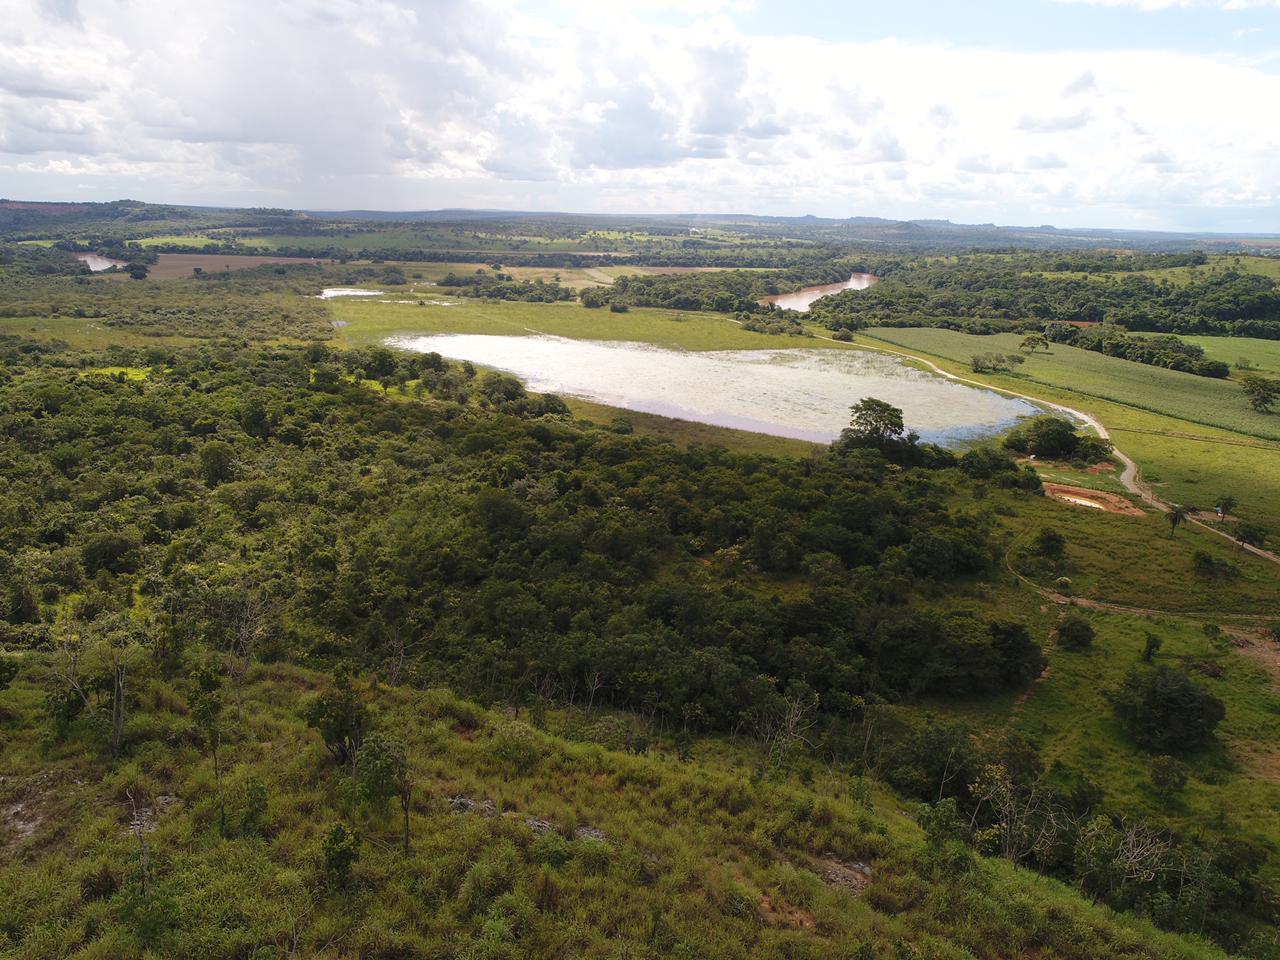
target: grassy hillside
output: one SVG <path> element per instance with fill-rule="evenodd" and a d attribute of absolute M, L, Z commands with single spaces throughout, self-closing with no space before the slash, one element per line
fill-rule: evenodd
<path fill-rule="evenodd" d="M 408 854 L 396 801 L 365 802 L 298 714 L 331 681 L 318 673 L 279 664 L 256 666 L 223 734 L 221 789 L 191 721 L 191 695 L 182 685 L 153 679 L 140 692 L 145 708 L 128 724 L 129 757 L 112 765 L 86 741 L 42 746 L 39 728 L 41 689 L 27 673 L 4 697 L 5 778 L 0 794 L 20 832 L 0 865 L 0 949 L 13 958 L 164 956 L 341 957 L 798 957 L 1081 958 L 1217 958 L 1220 952 L 1091 905 L 1070 889 L 947 844 L 930 844 L 893 797 L 810 765 L 805 782 L 751 777 L 758 759 L 742 748 L 695 749 L 681 760 L 670 741 L 650 744 L 640 756 L 608 748 L 625 737 L 629 718 L 576 711 L 545 716 L 488 712 L 444 693 L 362 682 L 359 693 L 375 705 L 377 727 L 399 732 L 407 743 L 411 782 Z M 357 854 L 346 879 L 325 868 L 325 841 L 338 822 L 359 834 Z"/>

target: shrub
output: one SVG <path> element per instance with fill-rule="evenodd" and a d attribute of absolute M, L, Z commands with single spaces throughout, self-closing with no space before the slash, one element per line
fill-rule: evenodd
<path fill-rule="evenodd" d="M 360 836 L 340 821 L 334 825 L 325 839 L 323 846 L 323 872 L 331 884 L 337 887 L 345 887 L 349 882 L 351 870 L 359 856 Z"/>
<path fill-rule="evenodd" d="M 534 769 L 542 758 L 542 747 L 534 730 L 526 724 L 519 722 L 507 722 L 498 727 L 490 740 L 489 749 L 490 754 L 504 770 L 523 775 Z"/>
<path fill-rule="evenodd" d="M 1059 624 L 1057 631 L 1058 642 L 1061 647 L 1068 650 L 1079 650 L 1089 647 L 1095 639 L 1095 632 L 1091 624 L 1083 618 L 1077 615 L 1068 615 Z"/>
<path fill-rule="evenodd" d="M 1185 788 L 1188 778 L 1188 770 L 1184 763 L 1171 756 L 1157 756 L 1152 759 L 1150 766 L 1150 778 L 1152 786 L 1160 793 L 1166 795 L 1179 793 Z"/>
<path fill-rule="evenodd" d="M 1158 666 L 1152 669 L 1134 669 L 1129 672 L 1119 688 L 1108 695 L 1117 716 L 1131 738 L 1141 746 L 1154 751 L 1175 752 L 1190 750 L 1200 746 L 1208 740 L 1226 712 L 1222 701 L 1182 673 L 1165 666 Z"/>
<path fill-rule="evenodd" d="M 1038 555 L 1049 558 L 1057 558 L 1063 555 L 1065 544 L 1065 537 L 1055 529 L 1046 527 L 1040 530 L 1035 541 L 1035 550 Z"/>

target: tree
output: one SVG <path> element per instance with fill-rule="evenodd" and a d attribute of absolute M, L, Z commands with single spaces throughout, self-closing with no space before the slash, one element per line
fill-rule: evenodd
<path fill-rule="evenodd" d="M 1036 333 L 1025 336 L 1019 346 L 1019 350 L 1026 350 L 1033 352 L 1038 349 L 1044 349 L 1047 353 L 1050 349 L 1049 342 L 1047 338 L 1044 334 Z"/>
<path fill-rule="evenodd" d="M 1152 759 L 1150 766 L 1150 778 L 1152 786 L 1156 791 L 1165 796 L 1169 796 L 1182 792 L 1186 785 L 1188 778 L 1188 772 L 1186 764 L 1176 758 L 1169 756 L 1157 756 Z"/>
<path fill-rule="evenodd" d="M 222 704 L 219 679 L 215 671 L 206 665 L 197 670 L 192 677 L 195 687 L 190 707 L 190 716 L 195 727 L 209 751 L 215 775 L 215 783 L 219 807 L 219 834 L 225 836 L 226 830 L 225 796 L 223 785 L 223 772 L 220 760 Z"/>
<path fill-rule="evenodd" d="M 411 785 L 405 745 L 401 739 L 376 731 L 366 739 L 361 747 L 359 762 L 359 786 L 362 799 L 372 807 L 380 807 L 389 799 L 394 796 L 399 798 L 402 815 L 402 834 L 404 855 L 410 854 L 410 819 Z"/>
<path fill-rule="evenodd" d="M 1072 650 L 1080 650 L 1092 645 L 1096 635 L 1094 629 L 1090 623 L 1082 617 L 1072 614 L 1065 617 L 1059 624 L 1057 631 L 1058 644 L 1065 649 Z"/>
<path fill-rule="evenodd" d="M 1233 536 L 1237 543 L 1238 547 L 1249 546 L 1260 548 L 1265 544 L 1267 537 L 1266 530 L 1256 523 L 1249 521 L 1241 521 L 1236 525 Z"/>
<path fill-rule="evenodd" d="M 1176 504 L 1172 504 L 1166 516 L 1171 528 L 1171 537 L 1173 537 L 1179 525 L 1183 523 L 1187 516 L 1188 511 L 1184 506 Z"/>
<path fill-rule="evenodd" d="M 232 447 L 224 441 L 214 440 L 203 445 L 200 450 L 199 457 L 201 474 L 207 486 L 214 487 L 220 483 L 231 478 L 234 452 Z"/>
<path fill-rule="evenodd" d="M 370 714 L 354 689 L 350 667 L 344 664 L 335 671 L 334 690 L 319 696 L 304 709 L 303 716 L 308 724 L 319 732 L 325 745 L 338 764 L 350 766 L 353 772 L 357 769 L 357 755 L 370 725 Z"/>
<path fill-rule="evenodd" d="M 1162 639 L 1152 633 L 1146 633 L 1144 648 L 1142 655 L 1142 660 L 1147 663 L 1152 663 L 1162 646 Z"/>
<path fill-rule="evenodd" d="M 1035 541 L 1035 550 L 1038 555 L 1049 558 L 1058 558 L 1062 556 L 1065 548 L 1065 537 L 1054 528 L 1046 527 L 1040 530 Z"/>
<path fill-rule="evenodd" d="M 842 432 L 841 441 L 847 446 L 873 446 L 883 448 L 888 441 L 902 438 L 905 430 L 902 410 L 875 398 L 864 398 L 851 407 L 851 425 Z"/>
<path fill-rule="evenodd" d="M 1241 386 L 1245 396 L 1252 408 L 1256 411 L 1262 413 L 1269 413 L 1274 405 L 1280 398 L 1280 381 L 1274 380 L 1256 375 L 1248 375 L 1241 379 Z"/>
<path fill-rule="evenodd" d="M 1218 499 L 1216 507 L 1224 520 L 1238 505 L 1238 499 L 1230 495 L 1226 495 Z"/>
<path fill-rule="evenodd" d="M 1166 753 L 1195 749 L 1207 741 L 1226 713 L 1222 701 L 1181 672 L 1165 666 L 1157 666 L 1150 669 L 1133 668 L 1119 687 L 1108 695 L 1117 716 L 1132 739 L 1141 746 L 1151 750 Z"/>
<path fill-rule="evenodd" d="M 345 887 L 349 882 L 351 870 L 359 856 L 360 835 L 340 822 L 334 824 L 324 841 L 323 850 L 323 869 L 326 876 L 335 887 Z"/>

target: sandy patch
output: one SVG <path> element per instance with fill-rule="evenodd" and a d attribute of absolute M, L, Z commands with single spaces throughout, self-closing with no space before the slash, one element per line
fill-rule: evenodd
<path fill-rule="evenodd" d="M 1055 483 L 1043 483 L 1043 490 L 1046 495 L 1062 502 L 1095 510 L 1132 516 L 1144 516 L 1145 512 L 1123 496 L 1095 490 Z"/>

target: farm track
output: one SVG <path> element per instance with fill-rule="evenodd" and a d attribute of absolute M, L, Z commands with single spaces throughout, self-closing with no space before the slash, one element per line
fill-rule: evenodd
<path fill-rule="evenodd" d="M 953 381 L 990 390 L 1057 410 L 1088 425 L 1103 439 L 1112 440 L 1110 432 L 1100 420 L 1079 410 L 1064 405 L 950 373 L 924 357 L 898 350 L 866 344 L 858 346 L 911 359 L 926 366 L 939 375 Z M 1157 496 L 1151 486 L 1142 479 L 1138 464 L 1115 446 L 1113 441 L 1112 453 L 1123 465 L 1120 481 L 1124 487 L 1151 507 L 1163 513 L 1169 513 L 1173 506 Z M 1237 542 L 1227 533 L 1191 516 L 1187 516 L 1186 521 L 1233 543 Z M 1244 543 L 1243 548 L 1254 555 L 1280 565 L 1280 555 Z M 815 334 L 817 338 L 839 342 L 830 337 Z"/>

